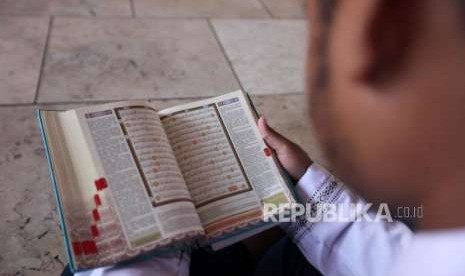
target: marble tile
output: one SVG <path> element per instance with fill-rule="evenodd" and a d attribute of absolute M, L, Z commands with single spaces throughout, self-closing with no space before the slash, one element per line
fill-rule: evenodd
<path fill-rule="evenodd" d="M 31 103 L 33 102 L 39 77 L 44 49 L 46 43 L 49 20 L 46 18 L 24 18 L 0 17 L 0 104 L 25 103 Z"/>
<path fill-rule="evenodd" d="M 190 0 L 133 0 L 134 2 L 136 17 L 180 17 L 209 18 L 213 17 L 224 18 L 263 18 L 270 17 L 258 0 L 198 0 L 194 1 Z"/>
<path fill-rule="evenodd" d="M 307 0 L 261 0 L 270 12 L 274 18 L 305 18 L 306 14 Z"/>
<path fill-rule="evenodd" d="M 213 25 L 224 48 L 245 90 L 252 94 L 278 94 L 304 91 L 304 77 L 307 30 L 305 20 L 219 20 L 213 20 Z"/>
<path fill-rule="evenodd" d="M 168 0 L 134 0 L 134 4 L 136 17 L 178 17 L 201 18 L 267 18 L 269 15 L 258 0 L 198 0 L 194 1 L 190 0 L 180 0 L 176 1 Z"/>
<path fill-rule="evenodd" d="M 88 17 L 102 16 L 106 17 L 113 16 L 130 17 L 132 16 L 130 4 L 130 0 L 0 0 L 0 14 L 15 15 L 23 15 L 46 16 L 54 15 L 65 16 L 90 16 Z"/>
<path fill-rule="evenodd" d="M 54 23 L 39 94 L 39 102 L 55 102 L 144 98 L 157 98 L 207 96 L 221 94 L 238 89 L 238 84 L 206 21 L 202 20 L 122 20 L 108 19 L 100 20 L 94 19 L 90 20 L 73 18 L 57 18 Z"/>
<path fill-rule="evenodd" d="M 36 126 L 34 107 L 1 107 L 0 112 L 0 129 L 2 133 L 0 140 L 0 241 L 2 247 L 0 254 L 0 275 L 59 275 L 67 261 L 64 253 L 61 236 L 56 216 L 55 203 L 52 194 L 43 148 L 38 130 Z"/>

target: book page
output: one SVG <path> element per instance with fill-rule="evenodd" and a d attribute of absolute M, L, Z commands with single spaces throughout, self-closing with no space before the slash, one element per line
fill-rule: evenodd
<path fill-rule="evenodd" d="M 206 232 L 210 235 L 216 235 L 252 223 L 258 223 L 263 217 L 262 207 L 264 203 L 282 203 L 291 202 L 292 197 L 273 159 L 265 154 L 265 145 L 260 135 L 246 98 L 242 92 L 235 92 L 211 99 L 163 110 L 159 112 L 161 119 Z"/>
<path fill-rule="evenodd" d="M 64 133 L 69 145 L 81 145 L 69 147 L 77 176 L 85 175 L 84 171 L 93 172 L 77 180 L 77 185 L 84 191 L 81 197 L 86 198 L 89 206 L 82 216 L 87 218 L 87 225 L 81 220 L 82 233 L 74 233 L 73 240 L 93 240 L 98 250 L 91 256 L 84 254 L 75 257 L 82 267 L 109 264 L 130 258 L 146 251 L 197 236 L 203 233 L 203 229 L 178 165 L 156 111 L 150 103 L 143 101 L 130 101 L 77 109 L 60 114 Z M 92 230 L 94 226 L 98 228 L 100 235 L 93 235 Z M 105 179 L 104 188 L 98 187 L 97 183 L 102 184 L 101 179 Z M 94 201 L 96 194 L 99 198 L 99 204 Z M 86 164 L 79 165 L 83 160 Z"/>
<path fill-rule="evenodd" d="M 41 123 L 43 130 L 46 134 L 46 150 L 53 168 L 52 179 L 56 179 L 52 183 L 56 196 L 58 205 L 57 212 L 62 224 L 65 241 L 68 245 L 67 248 L 67 255 L 72 267 L 87 266 L 79 261 L 79 257 L 74 256 L 72 249 L 72 242 L 76 240 L 78 236 L 84 240 L 88 240 L 92 237 L 89 232 L 91 224 L 88 214 L 91 210 L 89 201 L 90 193 L 87 189 L 82 189 L 77 185 L 78 179 L 75 167 L 72 162 L 70 152 L 67 146 L 65 136 L 58 117 L 59 112 L 53 111 L 40 111 Z M 93 166 L 88 166 L 86 171 L 88 175 L 94 176 Z"/>

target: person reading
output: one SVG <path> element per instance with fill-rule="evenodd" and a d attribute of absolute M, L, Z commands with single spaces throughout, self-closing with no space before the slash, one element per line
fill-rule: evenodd
<path fill-rule="evenodd" d="M 465 145 L 465 77 L 465 0 L 310 0 L 308 4 L 310 39 L 308 59 L 307 85 L 310 112 L 316 132 L 328 159 L 331 173 L 311 161 L 301 149 L 268 126 L 263 118 L 258 121 L 258 126 L 265 140 L 276 152 L 281 164 L 295 180 L 295 189 L 304 202 L 343 204 L 370 202 L 377 203 L 388 203 L 391 208 L 423 206 L 423 218 L 413 221 L 409 227 L 401 221 L 386 221 L 370 222 L 365 220 L 334 223 L 310 222 L 304 218 L 293 223 L 282 225 L 289 237 L 271 246 L 252 273 L 278 275 L 303 275 L 314 272 L 312 266 L 325 275 L 465 275 L 463 253 L 465 246 Z M 178 275 L 187 275 L 189 271 L 188 253 L 180 251 L 177 255 L 165 258 L 156 258 L 130 266 L 104 268 L 86 273 L 92 275 L 121 275 L 126 273 Z M 196 260 L 193 256 L 191 267 L 195 267 Z"/>

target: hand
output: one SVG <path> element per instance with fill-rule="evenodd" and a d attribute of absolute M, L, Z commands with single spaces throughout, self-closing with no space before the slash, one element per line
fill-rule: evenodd
<path fill-rule="evenodd" d="M 294 181 L 298 181 L 305 173 L 307 169 L 312 163 L 311 159 L 309 157 L 299 146 L 294 143 L 290 141 L 274 130 L 270 127 L 268 125 L 264 117 L 260 117 L 258 121 L 258 128 L 268 146 L 272 148 L 276 153 L 279 161 L 283 167 L 293 179 Z"/>

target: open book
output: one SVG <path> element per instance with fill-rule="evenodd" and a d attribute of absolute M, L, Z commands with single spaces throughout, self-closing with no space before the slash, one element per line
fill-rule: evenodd
<path fill-rule="evenodd" d="M 188 246 L 210 246 L 218 248 L 258 232 L 271 224 L 263 222 L 266 215 L 275 215 L 284 209 L 276 209 L 274 213 L 265 214 L 264 203 L 286 204 L 295 202 L 289 183 L 275 159 L 271 150 L 266 146 L 256 126 L 256 116 L 247 95 L 238 91 L 221 96 L 159 111 L 148 101 L 133 100 L 62 111 L 38 110 L 38 118 L 48 159 L 70 266 L 75 271 L 122 262 L 141 256 Z"/>

